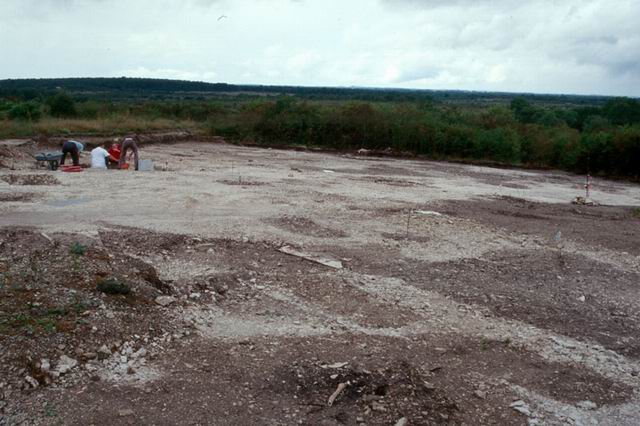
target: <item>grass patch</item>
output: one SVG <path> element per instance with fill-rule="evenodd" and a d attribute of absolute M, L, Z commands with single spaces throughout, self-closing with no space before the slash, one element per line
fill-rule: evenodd
<path fill-rule="evenodd" d="M 174 120 L 163 118 L 153 118 L 117 116 L 94 119 L 86 119 L 76 118 L 72 119 L 52 118 L 45 118 L 36 122 L 13 120 L 0 120 L 0 138 L 25 137 L 31 137 L 38 134 L 57 135 L 85 134 L 102 135 L 156 131 L 164 131 L 180 129 L 193 131 L 198 129 L 202 126 L 192 120 Z"/>
<path fill-rule="evenodd" d="M 632 209 L 632 215 L 637 218 L 640 218 L 640 208 L 636 208 Z"/>
<path fill-rule="evenodd" d="M 43 318 L 36 320 L 36 322 L 37 326 L 41 328 L 46 334 L 51 333 L 56 331 L 56 322 L 49 318 Z"/>
<path fill-rule="evenodd" d="M 22 332 L 35 333 L 37 332 L 47 334 L 58 332 L 70 332 L 73 328 L 68 325 L 74 323 L 73 319 L 88 308 L 87 305 L 76 299 L 74 302 L 66 306 L 57 306 L 32 310 L 28 312 L 18 312 L 13 314 L 4 312 L 0 313 L 0 334 L 13 334 Z M 71 321 L 67 318 L 71 316 Z"/>
<path fill-rule="evenodd" d="M 45 311 L 44 316 L 63 316 L 67 314 L 67 310 L 63 307 L 53 307 L 55 308 L 50 308 Z"/>

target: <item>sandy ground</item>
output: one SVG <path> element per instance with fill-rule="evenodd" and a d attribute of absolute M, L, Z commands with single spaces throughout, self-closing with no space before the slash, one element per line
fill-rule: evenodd
<path fill-rule="evenodd" d="M 563 173 L 508 170 L 442 163 L 252 148 L 194 142 L 144 147 L 141 157 L 155 160 L 155 172 L 114 171 L 52 172 L 34 169 L 26 159 L 12 170 L 0 169 L 0 228 L 28 229 L 67 243 L 73 234 L 110 253 L 120 253 L 154 266 L 161 280 L 172 284 L 179 300 L 168 308 L 152 306 L 183 332 L 131 377 L 102 375 L 97 381 L 79 372 L 74 380 L 16 392 L 6 385 L 4 415 L 0 414 L 0 424 L 376 424 L 394 424 L 404 418 L 408 424 L 586 424 L 637 425 L 640 421 L 640 287 L 640 186 L 596 179 L 591 197 L 603 206 L 572 206 L 569 201 L 584 193 L 582 177 Z M 198 290 L 199 281 L 225 280 L 230 291 L 224 298 Z M 283 245 L 307 256 L 341 265 L 338 269 L 280 252 Z M 330 407 L 326 401 L 341 382 L 347 386 Z M 192 240 L 173 240 L 165 234 L 178 234 Z M 19 185 L 19 177 L 27 180 L 40 185 Z M 87 318 L 102 318 L 99 309 Z M 108 368 L 100 363 L 86 370 Z"/>

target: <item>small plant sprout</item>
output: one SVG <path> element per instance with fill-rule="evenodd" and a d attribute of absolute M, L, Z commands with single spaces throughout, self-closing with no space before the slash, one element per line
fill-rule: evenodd
<path fill-rule="evenodd" d="M 73 254 L 79 256 L 84 256 L 86 252 L 87 247 L 83 245 L 78 242 L 74 242 L 71 247 L 70 250 L 71 254 Z"/>

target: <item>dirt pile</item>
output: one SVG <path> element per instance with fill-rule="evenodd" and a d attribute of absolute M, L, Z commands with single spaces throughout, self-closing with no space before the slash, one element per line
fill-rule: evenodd
<path fill-rule="evenodd" d="M 10 379 L 9 390 L 48 384 L 57 376 L 51 374 L 54 362 L 63 356 L 82 361 L 96 360 L 101 347 L 108 356 L 136 335 L 136 341 L 162 336 L 165 331 L 179 328 L 181 324 L 166 324 L 166 317 L 153 301 L 157 296 L 170 291 L 170 286 L 160 280 L 152 266 L 121 252 L 107 250 L 100 241 L 77 235 L 60 234 L 50 235 L 26 229 L 2 229 L 0 233 L 0 344 L 3 349 L 0 355 L 0 376 Z M 108 280 L 116 280 L 127 285 L 128 294 L 112 295 L 100 288 L 100 284 Z M 65 370 L 64 362 L 58 361 L 54 367 Z"/>
<path fill-rule="evenodd" d="M 343 238 L 349 235 L 343 230 L 335 229 L 323 226 L 308 218 L 288 215 L 284 215 L 280 217 L 267 220 L 264 221 L 269 224 L 293 233 L 296 233 L 319 238 Z"/>

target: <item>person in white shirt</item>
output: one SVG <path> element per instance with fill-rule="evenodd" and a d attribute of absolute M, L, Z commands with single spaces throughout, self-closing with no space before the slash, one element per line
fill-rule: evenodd
<path fill-rule="evenodd" d="M 114 161 L 109 154 L 105 147 L 107 147 L 109 143 L 107 142 L 104 147 L 97 147 L 91 151 L 91 168 L 100 169 L 107 169 L 109 161 Z"/>

